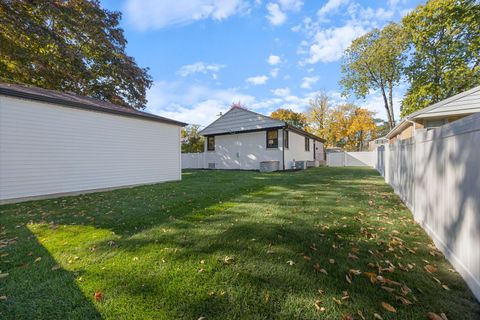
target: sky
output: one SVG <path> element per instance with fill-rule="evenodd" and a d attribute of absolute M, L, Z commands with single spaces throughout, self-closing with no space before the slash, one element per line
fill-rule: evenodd
<path fill-rule="evenodd" d="M 134 57 L 139 66 L 148 68 L 154 82 L 147 94 L 148 103 L 146 111 L 189 123 L 205 126 L 217 118 L 220 112 L 226 112 L 231 104 L 239 101 L 251 110 L 267 115 L 279 108 L 289 108 L 295 111 L 305 111 L 308 107 L 308 101 L 320 91 L 327 93 L 334 104 L 349 101 L 377 113 L 376 117 L 387 119 L 379 92 L 372 92 L 365 100 L 342 96 L 342 89 L 340 85 L 342 53 L 354 39 L 375 28 L 379 28 L 391 21 L 397 22 L 406 14 L 422 2 L 415 0 L 268 0 L 102 0 L 103 8 L 122 12 L 121 26 L 128 41 L 127 53 Z M 395 95 L 396 113 L 398 118 L 399 104 L 405 88 L 401 86 Z"/>

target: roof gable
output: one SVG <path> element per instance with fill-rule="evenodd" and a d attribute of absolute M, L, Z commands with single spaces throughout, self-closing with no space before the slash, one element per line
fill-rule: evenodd
<path fill-rule="evenodd" d="M 411 118 L 416 119 L 432 118 L 436 117 L 460 115 L 467 114 L 471 114 L 475 113 L 480 112 L 480 86 L 477 87 L 453 96 L 444 100 L 434 104 L 411 115 Z"/>
<path fill-rule="evenodd" d="M 282 127 L 287 124 L 283 121 L 277 120 L 243 108 L 234 107 L 219 118 L 213 122 L 199 133 L 203 135 L 210 135 L 241 132 L 256 130 L 259 130 L 278 127 Z"/>

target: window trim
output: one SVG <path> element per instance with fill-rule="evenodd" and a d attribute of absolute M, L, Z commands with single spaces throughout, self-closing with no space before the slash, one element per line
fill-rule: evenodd
<path fill-rule="evenodd" d="M 289 132 L 288 130 L 284 130 L 284 135 L 283 140 L 284 148 L 289 149 Z"/>
<path fill-rule="evenodd" d="M 278 129 L 269 129 L 271 130 L 266 130 L 266 148 L 269 149 L 273 149 L 278 148 L 278 142 L 279 138 L 278 133 Z M 269 144 L 269 136 L 268 138 L 269 132 L 276 132 L 276 139 L 272 139 L 274 140 L 274 144 L 272 145 Z"/>
<path fill-rule="evenodd" d="M 207 136 L 207 151 L 215 151 L 215 136 Z M 214 140 L 213 141 L 213 145 L 214 146 L 210 147 L 210 139 Z"/>
<path fill-rule="evenodd" d="M 306 136 L 305 137 L 305 152 L 310 152 L 310 138 Z"/>

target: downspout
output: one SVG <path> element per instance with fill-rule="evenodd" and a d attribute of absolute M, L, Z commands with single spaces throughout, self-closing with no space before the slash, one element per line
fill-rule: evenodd
<path fill-rule="evenodd" d="M 283 171 L 285 171 L 285 141 L 284 143 L 285 139 L 285 131 L 286 125 L 282 130 L 282 163 Z"/>
<path fill-rule="evenodd" d="M 412 124 L 413 126 L 413 136 L 415 139 L 416 131 L 416 123 L 413 121 L 407 118 L 405 118 L 405 122 L 406 121 Z"/>

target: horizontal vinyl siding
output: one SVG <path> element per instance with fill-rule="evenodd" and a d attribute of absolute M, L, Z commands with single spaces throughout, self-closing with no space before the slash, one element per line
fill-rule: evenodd
<path fill-rule="evenodd" d="M 180 126 L 173 125 L 98 112 L 69 108 L 45 103 L 0 96 L 0 200 L 38 196 L 45 195 L 159 182 L 180 179 Z"/>
<path fill-rule="evenodd" d="M 261 161 L 267 161 L 274 160 L 279 161 L 280 168 L 282 168 L 282 130 L 278 129 L 279 139 L 279 148 L 266 148 L 266 131 L 226 135 L 215 136 L 215 151 L 206 151 L 205 156 L 207 167 L 209 163 L 215 163 L 215 168 L 220 169 L 259 170 Z"/>

